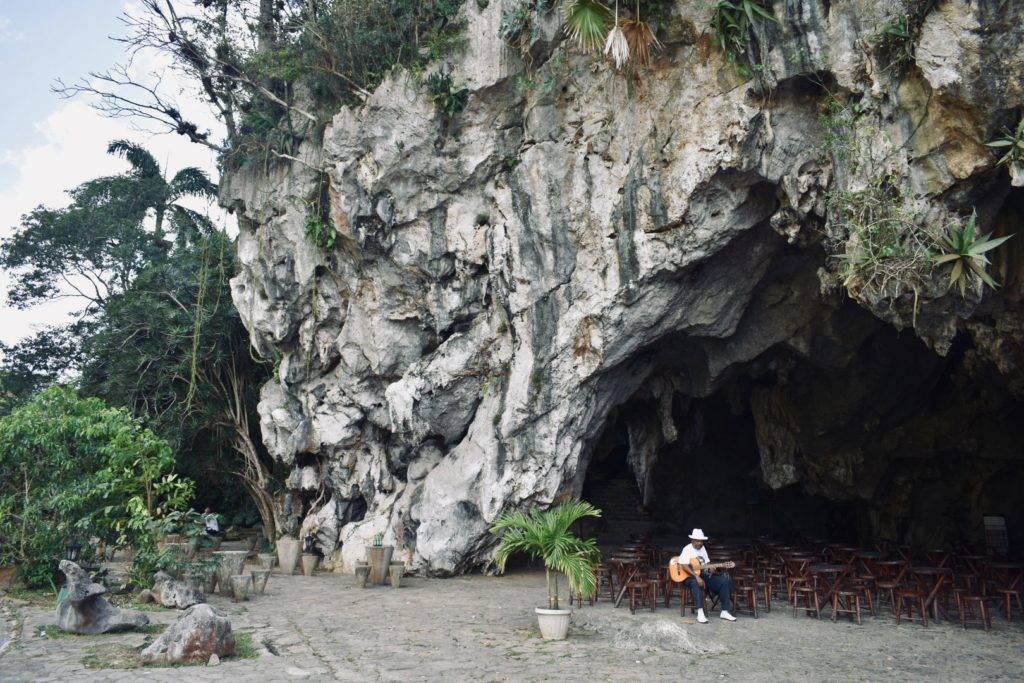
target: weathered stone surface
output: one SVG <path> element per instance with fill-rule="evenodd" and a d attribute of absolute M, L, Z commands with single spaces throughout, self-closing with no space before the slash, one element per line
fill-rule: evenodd
<path fill-rule="evenodd" d="M 158 572 L 155 577 L 154 586 L 152 590 L 152 595 L 158 603 L 166 607 L 184 609 L 200 603 L 205 602 L 205 595 L 199 587 L 188 581 L 177 580 L 163 572 Z"/>
<path fill-rule="evenodd" d="M 178 617 L 177 621 L 166 630 L 151 644 L 142 651 L 142 662 L 168 664 L 208 662 L 213 655 L 220 657 L 233 655 L 235 651 L 235 640 L 229 619 L 210 606 L 204 603 L 189 608 Z"/>
<path fill-rule="evenodd" d="M 91 581 L 89 575 L 76 564 L 67 560 L 61 560 L 59 567 L 66 579 L 67 595 L 58 605 L 56 611 L 58 628 L 63 631 L 82 634 L 95 634 L 135 629 L 148 625 L 149 621 L 145 615 L 137 611 L 117 608 L 110 605 L 103 595 L 106 591 L 104 587 Z"/>
<path fill-rule="evenodd" d="M 631 465 L 646 503 L 670 451 L 697 446 L 698 401 L 721 392 L 754 421 L 762 482 L 772 490 L 796 484 L 810 494 L 872 504 L 864 522 L 872 532 L 892 531 L 901 517 L 935 518 L 904 500 L 878 503 L 913 464 L 939 478 L 938 452 L 1007 463 L 1020 455 L 991 433 L 965 433 L 953 424 L 1017 424 L 1004 384 L 1019 383 L 1020 335 L 1001 322 L 1019 308 L 1019 285 L 956 296 L 939 273 L 920 290 L 844 291 L 836 255 L 853 238 L 832 219 L 827 193 L 859 190 L 887 177 L 905 190 L 909 208 L 936 224 L 977 207 L 981 225 L 997 225 L 1017 201 L 986 142 L 1024 103 L 1021 4 L 986 0 L 942 2 L 925 21 L 914 67 L 903 77 L 884 67 L 870 46 L 894 10 L 886 0 L 809 0 L 775 4 L 776 21 L 761 28 L 762 83 L 742 80 L 697 29 L 709 25 L 709 6 L 677 2 L 667 43 L 654 66 L 630 76 L 564 42 L 555 16 L 549 16 L 530 47 L 532 88 L 517 87 L 526 65 L 493 32 L 512 0 L 492 0 L 482 12 L 466 3 L 470 48 L 452 60 L 452 74 L 471 88 L 468 105 L 447 128 L 409 76 L 397 71 L 360 108 L 339 110 L 320 142 L 304 141 L 293 164 L 242 166 L 224 177 L 221 200 L 239 215 L 239 274 L 231 283 L 235 302 L 261 353 L 281 356 L 277 374 L 262 390 L 258 415 L 271 455 L 290 468 L 291 509 L 324 552 L 350 571 L 378 533 L 411 568 L 444 574 L 487 563 L 494 549 L 488 526 L 502 510 L 580 494 L 599 436 L 623 406 L 644 402 L 651 414 L 626 420 Z M 342 245 L 325 253 L 303 235 L 309 201 L 326 181 Z M 963 388 L 993 366 L 992 390 L 976 401 Z M 986 465 L 971 475 L 970 491 L 982 491 L 993 472 Z M 843 120 L 825 116 L 836 100 L 857 105 Z M 968 327 L 981 352 L 960 353 Z M 922 521 L 921 543 L 940 530 Z"/>

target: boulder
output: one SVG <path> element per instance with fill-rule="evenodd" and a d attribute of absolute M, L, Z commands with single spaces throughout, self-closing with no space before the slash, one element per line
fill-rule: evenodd
<path fill-rule="evenodd" d="M 184 609 L 206 601 L 202 590 L 190 582 L 175 579 L 163 572 L 157 572 L 152 592 L 153 598 L 160 604 L 166 607 Z"/>
<path fill-rule="evenodd" d="M 235 654 L 235 640 L 229 619 L 207 604 L 203 603 L 191 607 L 181 614 L 178 619 L 151 644 L 142 651 L 142 661 L 147 664 L 173 664 L 207 662 L 215 655 L 219 658 Z"/>
<path fill-rule="evenodd" d="M 56 611 L 58 626 L 62 631 L 83 634 L 95 634 L 128 630 L 146 626 L 149 622 L 148 618 L 140 612 L 112 607 L 103 595 L 107 590 L 99 584 L 92 582 L 88 574 L 76 564 L 67 560 L 61 560 L 60 569 L 66 578 L 67 595 L 59 603 Z"/>

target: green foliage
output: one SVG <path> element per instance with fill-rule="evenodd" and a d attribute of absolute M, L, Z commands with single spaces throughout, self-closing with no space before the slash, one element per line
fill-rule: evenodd
<path fill-rule="evenodd" d="M 446 123 L 450 123 L 465 107 L 469 92 L 467 87 L 463 85 L 456 85 L 450 73 L 438 71 L 430 74 L 426 80 L 425 85 L 431 100 L 442 115 Z"/>
<path fill-rule="evenodd" d="M 852 293 L 863 292 L 885 297 L 894 298 L 907 289 L 918 293 L 924 286 L 932 265 L 929 249 L 933 239 L 919 217 L 907 208 L 904 198 L 897 188 L 883 181 L 858 191 L 835 191 L 829 196 L 833 223 L 846 236 L 843 253 L 836 256 L 842 262 L 843 285 Z"/>
<path fill-rule="evenodd" d="M 573 524 L 586 517 L 600 517 L 600 511 L 587 502 L 575 501 L 544 511 L 535 508 L 528 514 L 519 511 L 503 514 L 490 529 L 501 538 L 495 557 L 499 570 L 503 571 L 509 558 L 516 553 L 525 553 L 544 562 L 548 578 L 549 596 L 550 609 L 559 609 L 558 582 L 556 573 L 552 584 L 552 572 L 559 572 L 565 575 L 571 589 L 585 595 L 592 595 L 596 589 L 595 567 L 600 554 L 594 539 L 580 539 L 570 531 Z"/>
<path fill-rule="evenodd" d="M 818 118 L 820 124 L 825 133 L 824 140 L 825 150 L 837 161 L 849 161 L 854 151 L 854 126 L 856 122 L 863 114 L 863 105 L 858 101 L 846 102 L 830 94 L 824 100 Z"/>
<path fill-rule="evenodd" d="M 772 0 L 717 0 L 712 17 L 711 27 L 714 32 L 716 43 L 737 71 L 745 77 L 751 77 L 759 64 L 751 57 L 750 48 L 756 25 L 763 21 L 776 21 L 771 12 Z"/>
<path fill-rule="evenodd" d="M 305 226 L 305 235 L 311 242 L 324 250 L 332 250 L 336 244 L 339 237 L 333 223 L 329 218 L 325 219 L 321 211 L 312 208 L 307 215 Z"/>
<path fill-rule="evenodd" d="M 597 52 L 602 47 L 614 21 L 614 14 L 607 6 L 598 0 L 567 0 L 565 7 L 565 32 L 584 52 Z"/>
<path fill-rule="evenodd" d="M 22 576 L 31 587 L 50 583 L 65 542 L 82 541 L 95 537 L 107 542 L 136 543 L 148 536 L 149 522 L 185 505 L 192 494 L 193 484 L 172 472 L 174 458 L 168 443 L 137 423 L 125 410 L 109 408 L 96 398 L 81 398 L 70 388 L 57 386 L 47 389 L 0 421 L 0 563 L 16 562 Z"/>
<path fill-rule="evenodd" d="M 1024 119 L 1023 117 L 1014 130 L 1007 129 L 1003 136 L 987 144 L 988 147 L 999 150 L 1006 150 L 998 161 L 997 166 L 1018 167 L 1024 166 Z"/>
<path fill-rule="evenodd" d="M 267 84 L 281 101 L 292 102 L 297 88 L 307 92 L 325 121 L 341 105 L 359 105 L 396 65 L 419 71 L 431 60 L 449 57 L 464 45 L 464 21 L 459 14 L 463 0 L 308 0 L 287 4 L 279 18 L 274 40 L 260 49 L 251 48 L 251 36 L 234 37 L 223 51 L 231 55 L 227 69 L 236 69 L 245 74 L 248 82 Z M 287 153 L 304 131 L 294 129 L 286 108 L 251 85 L 241 93 L 245 118 L 237 140 L 229 141 L 233 151 L 251 155 L 256 148 L 268 146 L 276 152 Z M 215 11 L 207 20 L 214 25 L 218 19 Z"/>
<path fill-rule="evenodd" d="M 985 271 L 990 262 L 985 254 L 1010 239 L 1012 235 L 996 238 L 978 234 L 977 227 L 977 215 L 975 211 L 964 224 L 947 226 L 937 239 L 939 254 L 935 259 L 936 265 L 951 264 L 949 276 L 949 287 L 957 286 L 962 296 L 966 295 L 967 287 L 974 282 L 982 283 L 994 288 L 998 286 L 994 279 Z"/>
<path fill-rule="evenodd" d="M 215 198 L 217 188 L 199 168 L 184 167 L 168 181 L 151 153 L 123 139 L 109 143 L 108 152 L 124 157 L 133 167 L 126 173 L 89 180 L 69 192 L 72 202 L 66 208 L 52 209 L 41 206 L 22 217 L 21 225 L 0 246 L 0 266 L 10 272 L 12 282 L 8 292 L 9 301 L 22 309 L 52 298 L 74 296 L 86 301 L 92 310 L 103 306 L 108 297 L 123 291 L 147 262 L 159 257 L 168 246 L 163 239 L 168 226 L 174 231 L 176 242 L 183 244 L 213 229 L 206 217 L 178 203 L 183 198 Z M 153 219 L 153 232 L 148 231 L 145 223 L 147 216 Z"/>
<path fill-rule="evenodd" d="M 902 76 L 915 62 L 915 54 L 921 31 L 925 18 L 937 5 L 940 0 L 907 0 L 905 12 L 894 17 L 883 26 L 872 40 L 876 53 L 884 70 L 898 77 Z"/>

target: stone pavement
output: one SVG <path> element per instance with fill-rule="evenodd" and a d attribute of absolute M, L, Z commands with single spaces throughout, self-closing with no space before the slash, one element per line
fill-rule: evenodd
<path fill-rule="evenodd" d="M 137 648 L 152 634 L 124 634 L 96 636 L 39 637 L 41 627 L 54 622 L 53 612 L 24 603 L 16 604 L 22 632 L 0 658 L 0 681 L 159 681 L 416 680 L 475 681 L 524 680 L 592 680 L 635 681 L 640 678 L 725 677 L 747 680 L 876 680 L 885 676 L 905 679 L 1020 680 L 1024 667 L 1024 629 L 998 619 L 995 632 L 966 631 L 947 622 L 927 629 L 907 623 L 897 627 L 891 618 L 868 618 L 863 626 L 791 616 L 781 603 L 767 617 L 728 624 L 714 617 L 707 626 L 679 618 L 678 608 L 633 614 L 606 603 L 576 611 L 569 641 L 551 643 L 539 640 L 532 608 L 545 602 L 543 573 L 528 571 L 501 577 L 470 576 L 447 579 L 409 579 L 401 589 L 353 587 L 351 576 L 322 574 L 312 577 L 273 575 L 265 595 L 239 605 L 214 595 L 210 603 L 230 615 L 236 632 L 252 632 L 261 655 L 254 659 L 224 661 L 217 667 L 87 670 L 81 660 L 111 642 Z M 174 611 L 147 612 L 153 622 L 171 623 Z"/>

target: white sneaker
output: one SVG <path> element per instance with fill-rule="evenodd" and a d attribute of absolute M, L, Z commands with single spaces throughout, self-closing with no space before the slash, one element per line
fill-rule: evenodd
<path fill-rule="evenodd" d="M 698 623 L 709 623 L 704 613 L 704 609 L 699 609 L 697 612 L 697 619 Z"/>
<path fill-rule="evenodd" d="M 723 610 L 720 614 L 720 618 L 730 621 L 736 621 L 736 618 L 727 611 Z"/>

